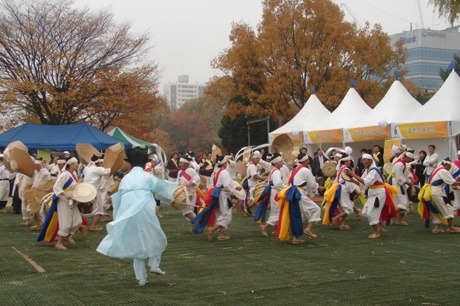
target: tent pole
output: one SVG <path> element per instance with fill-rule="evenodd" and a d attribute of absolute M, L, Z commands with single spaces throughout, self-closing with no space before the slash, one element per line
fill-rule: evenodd
<path fill-rule="evenodd" d="M 453 154 L 452 149 L 452 132 L 451 121 L 449 121 L 449 132 L 448 130 L 449 134 L 449 157 L 453 160 L 457 159 L 455 158 L 452 159 Z"/>

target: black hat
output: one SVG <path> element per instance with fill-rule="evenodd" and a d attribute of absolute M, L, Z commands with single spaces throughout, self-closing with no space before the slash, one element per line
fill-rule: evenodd
<path fill-rule="evenodd" d="M 129 149 L 126 154 L 127 155 L 127 159 L 126 159 L 133 167 L 136 166 L 140 166 L 142 167 L 147 163 L 148 159 L 148 149 L 146 148 L 134 147 L 136 148 Z"/>

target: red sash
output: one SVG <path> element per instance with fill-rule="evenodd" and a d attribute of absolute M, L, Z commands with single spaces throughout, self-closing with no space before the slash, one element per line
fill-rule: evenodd
<path fill-rule="evenodd" d="M 268 180 L 269 184 L 271 181 L 271 177 L 273 173 L 277 170 L 280 170 L 278 168 L 274 168 L 271 172 L 269 177 Z"/>
<path fill-rule="evenodd" d="M 403 161 L 405 160 L 399 159 L 395 162 L 395 164 L 398 163 L 398 162 L 403 164 L 404 168 L 403 167 L 403 172 L 405 172 L 406 168 L 406 163 Z"/>
<path fill-rule="evenodd" d="M 78 183 L 78 179 L 77 178 L 73 172 L 72 170 L 72 172 L 68 171 L 71 175 L 73 179 L 76 183 Z"/>
<path fill-rule="evenodd" d="M 181 175 L 188 181 L 192 180 L 191 179 L 191 177 L 185 170 L 181 170 L 179 173 L 179 177 Z"/>
<path fill-rule="evenodd" d="M 343 171 L 343 170 L 347 168 L 347 169 L 349 168 L 345 165 L 342 165 L 337 174 L 336 181 L 339 182 L 340 182 L 341 174 Z"/>
<path fill-rule="evenodd" d="M 292 182 L 294 178 L 294 177 L 300 169 L 304 167 L 303 165 L 299 165 L 291 174 L 288 181 L 288 185 L 290 185 Z"/>
<path fill-rule="evenodd" d="M 432 173 L 429 178 L 428 184 L 431 184 L 433 179 L 437 173 L 438 172 L 442 169 L 444 169 L 444 167 L 443 166 L 439 166 L 439 167 L 435 169 Z"/>
<path fill-rule="evenodd" d="M 454 164 L 459 168 L 460 168 L 460 162 L 457 158 L 457 160 L 454 160 L 453 163 Z"/>
<path fill-rule="evenodd" d="M 222 168 L 220 168 L 217 172 L 215 176 L 213 181 L 213 185 L 216 186 L 218 178 L 220 174 L 224 169 Z"/>

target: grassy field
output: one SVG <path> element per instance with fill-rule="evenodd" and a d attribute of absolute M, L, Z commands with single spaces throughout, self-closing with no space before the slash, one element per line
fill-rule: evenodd
<path fill-rule="evenodd" d="M 415 214 L 407 215 L 408 226 L 390 226 L 380 239 L 368 239 L 371 230 L 366 221 L 357 221 L 353 215 L 348 223 L 352 229 L 344 231 L 324 227 L 319 224 L 313 230 L 319 237 L 315 240 L 306 238 L 307 242 L 300 246 L 278 241 L 274 236 L 262 237 L 255 222 L 240 213 L 234 214 L 233 221 L 227 233 L 232 240 L 208 242 L 205 235 L 190 235 L 191 225 L 172 207 L 161 205 L 160 221 L 168 239 L 168 246 L 163 255 L 161 268 L 168 273 L 164 276 L 149 275 L 149 283 L 143 287 L 138 286 L 135 280 L 131 260 L 118 260 L 103 256 L 95 251 L 106 232 L 90 232 L 85 240 L 75 235 L 76 244 L 64 252 L 35 241 L 37 233 L 18 225 L 22 217 L 11 212 L 0 215 L 0 305 L 459 305 L 460 285 L 460 236 L 456 234 L 433 234 L 424 228 L 422 220 Z M 21 254 L 27 256 L 46 271 L 39 274 Z"/>

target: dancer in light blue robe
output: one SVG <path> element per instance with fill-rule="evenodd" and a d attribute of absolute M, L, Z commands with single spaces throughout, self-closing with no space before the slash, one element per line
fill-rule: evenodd
<path fill-rule="evenodd" d="M 97 251 L 107 256 L 120 259 L 133 258 L 134 271 L 140 286 L 147 284 L 147 274 L 144 262 L 147 258 L 151 273 L 162 275 L 166 274 L 159 267 L 162 254 L 167 244 L 167 239 L 162 229 L 156 214 L 156 203 L 152 193 L 163 202 L 170 203 L 173 199 L 173 193 L 177 184 L 161 180 L 142 170 L 147 160 L 147 150 L 136 147 L 127 152 L 128 160 L 134 168 L 121 180 L 118 192 L 112 196 L 114 220 L 107 225 L 108 234 L 98 246 Z"/>

